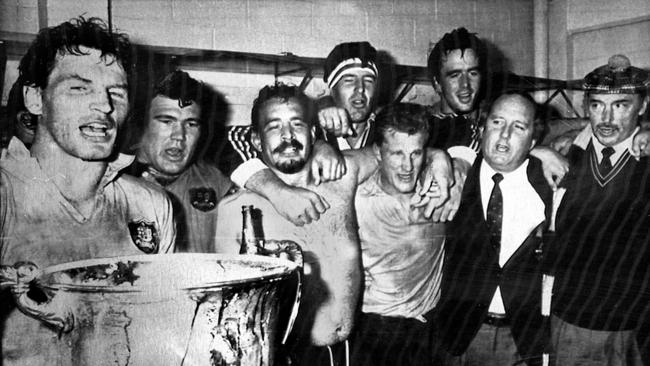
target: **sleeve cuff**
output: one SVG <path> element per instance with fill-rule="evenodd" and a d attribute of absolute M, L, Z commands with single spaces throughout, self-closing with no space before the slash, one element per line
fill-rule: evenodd
<path fill-rule="evenodd" d="M 239 187 L 244 188 L 247 181 L 255 174 L 260 171 L 269 168 L 258 158 L 252 158 L 252 159 L 245 161 L 235 169 L 232 173 L 230 177 L 233 182 Z"/>
<path fill-rule="evenodd" d="M 477 156 L 476 152 L 472 149 L 466 146 L 453 146 L 447 149 L 448 154 L 453 158 L 458 158 L 467 161 L 471 166 L 473 163 Z"/>

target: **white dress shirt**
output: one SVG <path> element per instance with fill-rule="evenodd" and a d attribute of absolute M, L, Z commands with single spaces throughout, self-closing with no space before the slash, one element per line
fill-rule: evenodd
<path fill-rule="evenodd" d="M 501 173 L 504 178 L 499 185 L 502 193 L 503 203 L 503 209 L 500 252 L 499 257 L 499 264 L 502 268 L 510 258 L 535 228 L 545 220 L 545 205 L 541 198 L 530 183 L 527 176 L 528 159 L 514 171 L 507 173 Z M 486 217 L 488 203 L 494 184 L 492 176 L 497 173 L 486 161 L 482 161 L 480 169 L 480 184 L 482 205 L 484 217 Z M 505 309 L 498 286 L 489 308 L 490 313 L 505 314 Z"/>

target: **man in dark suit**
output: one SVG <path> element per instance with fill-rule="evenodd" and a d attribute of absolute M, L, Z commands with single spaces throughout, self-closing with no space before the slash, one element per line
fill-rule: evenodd
<path fill-rule="evenodd" d="M 450 365 L 510 365 L 522 361 L 530 365 L 540 364 L 549 338 L 548 322 L 540 315 L 542 274 L 539 254 L 541 234 L 551 210 L 552 192 L 544 177 L 540 160 L 528 155 L 543 131 L 534 101 L 526 94 L 503 94 L 493 103 L 486 120 L 479 130 L 481 134 L 481 152 L 469 172 L 464 188 L 458 213 L 449 227 L 444 259 L 441 300 L 437 308 L 442 344 L 451 356 Z"/>

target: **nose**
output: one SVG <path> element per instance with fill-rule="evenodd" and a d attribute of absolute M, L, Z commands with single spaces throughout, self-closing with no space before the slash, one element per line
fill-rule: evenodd
<path fill-rule="evenodd" d="M 410 172 L 412 171 L 414 166 L 414 162 L 412 157 L 404 157 L 402 160 L 402 165 L 401 163 L 402 169 L 402 170 L 406 172 Z"/>
<path fill-rule="evenodd" d="M 613 119 L 613 108 L 606 106 L 603 110 L 602 121 L 606 123 L 611 123 L 611 122 Z"/>
<path fill-rule="evenodd" d="M 290 125 L 286 125 L 282 127 L 281 132 L 281 138 L 284 140 L 288 140 L 288 141 L 292 140 L 294 135 L 293 129 Z"/>
<path fill-rule="evenodd" d="M 355 91 L 360 92 L 362 92 L 361 93 L 365 91 L 365 85 L 362 79 L 361 78 L 357 78 L 355 81 Z"/>
<path fill-rule="evenodd" d="M 460 78 L 460 86 L 465 89 L 467 89 L 471 87 L 469 80 L 469 76 L 465 73 L 461 73 Z"/>
<path fill-rule="evenodd" d="M 512 128 L 514 128 L 513 126 L 507 125 L 502 127 L 500 133 L 500 137 L 504 139 L 509 139 L 512 133 Z"/>
<path fill-rule="evenodd" d="M 177 141 L 185 141 L 186 137 L 186 129 L 185 127 L 182 123 L 176 122 L 172 124 L 172 130 L 171 139 Z"/>
<path fill-rule="evenodd" d="M 105 114 L 109 114 L 114 111 L 114 107 L 108 89 L 104 89 L 96 92 L 95 97 L 91 105 L 92 108 Z"/>

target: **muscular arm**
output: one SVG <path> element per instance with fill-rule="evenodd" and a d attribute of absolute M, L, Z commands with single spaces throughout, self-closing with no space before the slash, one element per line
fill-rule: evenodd
<path fill-rule="evenodd" d="M 287 185 L 280 179 L 269 169 L 263 169 L 252 176 L 248 180 L 245 187 L 269 200 L 276 210 L 286 219 L 290 221 L 295 225 L 300 226 L 307 224 L 319 219 L 321 214 L 325 212 L 330 206 L 326 199 L 311 190 Z"/>
<path fill-rule="evenodd" d="M 362 272 L 361 259 L 361 252 L 356 227 L 356 218 L 354 212 L 354 194 L 356 187 L 356 183 L 353 177 L 356 173 L 353 168 L 351 175 L 325 187 L 319 187 L 318 192 L 325 196 L 332 204 L 332 208 L 322 217 L 320 221 L 312 226 L 313 251 L 318 257 L 321 284 L 327 295 L 315 310 L 311 336 L 312 342 L 316 345 L 327 345 L 336 343 L 346 339 L 350 333 L 353 325 L 355 311 L 360 297 Z M 307 305 L 309 300 L 306 295 Z"/>

